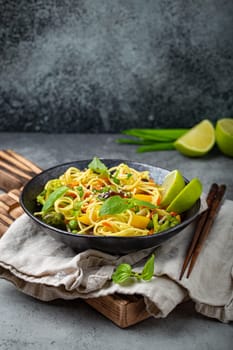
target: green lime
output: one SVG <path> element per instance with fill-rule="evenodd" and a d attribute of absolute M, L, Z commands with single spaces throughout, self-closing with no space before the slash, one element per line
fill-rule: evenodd
<path fill-rule="evenodd" d="M 162 184 L 162 195 L 161 206 L 164 207 L 170 204 L 172 201 L 184 187 L 185 186 L 185 182 L 183 177 L 179 170 L 173 170 L 167 175 L 166 176 Z"/>
<path fill-rule="evenodd" d="M 216 142 L 219 148 L 222 152 L 223 153 L 228 156 L 233 157 L 233 119 L 231 118 L 224 118 L 217 121 L 215 133 L 216 135 Z"/>
<path fill-rule="evenodd" d="M 209 120 L 204 120 L 196 125 L 175 141 L 174 145 L 177 150 L 181 153 L 187 156 L 192 157 L 199 157 L 203 156 L 211 150 L 215 143 L 215 130 L 212 124 Z"/>
<path fill-rule="evenodd" d="M 198 178 L 194 178 L 186 185 L 174 199 L 169 206 L 168 205 L 167 211 L 171 212 L 175 212 L 179 214 L 185 212 L 185 211 L 190 209 L 200 197 L 202 192 L 202 185 L 199 179 Z"/>

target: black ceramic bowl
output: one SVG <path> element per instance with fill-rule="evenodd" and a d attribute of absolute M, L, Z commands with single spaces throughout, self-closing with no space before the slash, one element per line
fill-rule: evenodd
<path fill-rule="evenodd" d="M 123 255 L 135 251 L 148 248 L 156 247 L 177 234 L 197 217 L 200 207 L 200 200 L 198 200 L 190 210 L 182 214 L 182 220 L 181 224 L 160 233 L 148 236 L 132 237 L 122 237 L 96 236 L 80 234 L 73 234 L 68 232 L 51 226 L 45 223 L 33 215 L 34 211 L 38 211 L 36 200 L 37 195 L 41 192 L 48 180 L 58 177 L 65 172 L 68 167 L 76 167 L 80 169 L 85 169 L 91 160 L 83 160 L 81 161 L 76 161 L 59 165 L 46 170 L 31 179 L 25 186 L 21 194 L 20 203 L 24 210 L 34 222 L 38 224 L 42 229 L 56 238 L 61 240 L 72 248 L 77 251 L 82 251 L 88 249 L 97 249 L 109 253 Z M 136 169 L 142 171 L 148 170 L 151 176 L 158 184 L 162 184 L 164 178 L 169 172 L 169 170 L 136 162 L 117 159 L 101 159 L 107 167 L 113 167 L 123 162 Z M 188 183 L 187 178 L 184 182 Z"/>

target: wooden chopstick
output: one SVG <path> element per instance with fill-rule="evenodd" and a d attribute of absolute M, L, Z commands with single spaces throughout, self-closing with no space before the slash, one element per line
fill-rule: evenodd
<path fill-rule="evenodd" d="M 216 184 L 212 184 L 209 192 L 207 197 L 207 201 L 208 209 L 200 215 L 195 231 L 194 235 L 185 258 L 179 278 L 181 280 L 183 276 L 187 266 L 190 263 L 187 275 L 187 279 L 189 277 L 197 260 L 197 258 L 203 246 L 205 241 L 209 234 L 215 218 L 217 214 L 219 209 L 226 190 L 226 186 L 224 185 L 219 186 Z"/>
<path fill-rule="evenodd" d="M 206 203 L 207 201 L 208 208 L 202 213 L 200 215 L 196 226 L 194 235 L 187 252 L 182 268 L 179 278 L 181 280 L 192 255 L 195 247 L 199 238 L 206 220 L 208 215 L 211 204 L 213 201 L 215 197 L 218 190 L 218 186 L 215 182 L 211 187 L 207 196 Z"/>

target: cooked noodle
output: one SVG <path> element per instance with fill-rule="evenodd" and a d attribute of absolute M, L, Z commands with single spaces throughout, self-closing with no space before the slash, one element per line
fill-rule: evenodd
<path fill-rule="evenodd" d="M 165 209 L 161 210 L 159 206 L 162 194 L 162 187 L 151 178 L 148 171 L 139 171 L 130 167 L 126 163 L 122 163 L 117 166 L 99 171 L 88 168 L 83 170 L 73 167 L 68 168 L 58 179 L 53 179 L 47 182 L 42 193 L 36 198 L 42 206 L 51 199 L 51 195 L 55 190 L 65 186 L 65 192 L 57 197 L 46 212 L 42 211 L 34 213 L 46 222 L 49 213 L 50 217 L 55 214 L 59 214 L 63 221 L 64 226 L 67 231 L 74 233 L 101 236 L 143 236 L 150 235 L 165 229 L 164 222 L 168 222 L 169 227 L 180 223 L 180 217 L 174 213 L 168 213 Z M 126 207 L 125 210 L 119 210 L 110 209 L 111 213 L 101 214 L 101 208 L 108 199 L 113 197 Z"/>

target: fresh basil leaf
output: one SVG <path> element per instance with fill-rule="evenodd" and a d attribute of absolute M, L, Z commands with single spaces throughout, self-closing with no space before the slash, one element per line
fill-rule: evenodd
<path fill-rule="evenodd" d="M 119 214 L 123 212 L 129 208 L 129 206 L 126 200 L 117 195 L 109 198 L 104 202 L 100 209 L 99 214 L 100 216 L 105 215 L 115 214 Z"/>
<path fill-rule="evenodd" d="M 68 187 L 66 186 L 63 186 L 56 188 L 49 196 L 45 202 L 42 208 L 42 212 L 46 212 L 47 211 L 53 206 L 54 202 L 64 194 L 68 189 Z"/>
<path fill-rule="evenodd" d="M 108 169 L 107 168 L 103 162 L 97 157 L 94 157 L 92 161 L 88 164 L 88 168 L 99 174 L 101 174 L 105 172 L 107 172 Z"/>
<path fill-rule="evenodd" d="M 154 254 L 151 255 L 151 256 L 146 262 L 143 268 L 141 275 L 142 279 L 147 281 L 151 279 L 154 273 Z"/>
<path fill-rule="evenodd" d="M 113 176 L 113 180 L 115 184 L 119 185 L 120 184 L 120 180 L 118 178 L 114 177 Z"/>
<path fill-rule="evenodd" d="M 119 185 L 120 183 L 120 181 L 117 177 L 119 173 L 119 169 L 118 172 L 117 170 L 114 176 L 112 176 L 112 178 L 115 184 Z"/>
<path fill-rule="evenodd" d="M 131 277 L 132 269 L 130 265 L 125 263 L 121 264 L 120 264 L 112 275 L 112 278 L 113 282 L 118 283 L 124 283 L 127 279 Z"/>
<path fill-rule="evenodd" d="M 137 272 L 133 271 L 131 266 L 128 264 L 124 263 L 119 265 L 115 271 L 112 275 L 112 282 L 120 284 L 125 282 L 129 279 L 134 279 L 138 281 L 142 280 L 149 281 L 153 277 L 154 271 L 154 254 L 152 254 L 152 255 L 146 262 L 143 268 L 142 272 Z"/>
<path fill-rule="evenodd" d="M 128 209 L 138 206 L 143 206 L 152 209 L 156 208 L 156 206 L 149 202 L 140 200 L 133 198 L 120 198 L 122 197 L 116 195 L 109 198 L 105 201 L 100 210 L 99 214 L 101 215 L 119 214 L 123 212 Z"/>
<path fill-rule="evenodd" d="M 132 198 L 129 200 L 131 207 L 136 206 L 142 206 L 147 207 L 151 209 L 155 209 L 156 207 L 156 206 L 149 202 L 141 200 L 139 200 L 135 198 Z"/>

